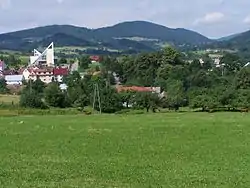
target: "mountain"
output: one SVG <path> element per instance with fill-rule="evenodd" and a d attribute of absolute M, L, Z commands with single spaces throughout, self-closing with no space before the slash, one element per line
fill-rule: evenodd
<path fill-rule="evenodd" d="M 218 39 L 216 40 L 220 42 L 224 41 L 228 41 L 240 35 L 242 33 L 239 33 L 235 34 L 224 37 Z"/>
<path fill-rule="evenodd" d="M 239 44 L 250 44 L 250 30 L 242 33 L 241 33 L 234 37 L 229 40 L 230 43 Z"/>
<path fill-rule="evenodd" d="M 202 35 L 193 31 L 188 30 L 180 28 L 176 29 L 173 29 L 160 25 L 144 21 L 135 21 L 131 22 L 125 22 L 114 25 L 114 26 L 102 28 L 94 30 L 94 33 L 100 36 L 107 38 L 129 37 L 139 37 L 149 39 L 158 39 L 164 41 L 172 42 L 178 44 L 190 43 L 192 44 L 209 42 L 210 40 Z"/>
<path fill-rule="evenodd" d="M 225 49 L 236 50 L 240 52 L 248 52 L 250 49 L 250 30 L 239 34 L 237 34 L 231 37 L 229 37 L 229 39 L 216 42 L 213 45 L 214 48 L 221 48 Z"/>
<path fill-rule="evenodd" d="M 108 48 L 116 49 L 121 51 L 124 50 L 149 51 L 155 50 L 162 47 L 161 45 L 166 43 L 177 46 L 184 45 L 194 45 L 208 43 L 212 41 L 204 36 L 196 32 L 180 28 L 176 29 L 169 28 L 164 26 L 144 21 L 134 21 L 132 22 L 125 22 L 117 24 L 113 26 L 96 29 L 90 29 L 83 27 L 79 27 L 68 25 L 52 25 L 8 33 L 2 34 L 0 36 L 0 49 L 4 49 L 24 51 L 28 51 L 38 46 L 45 46 L 54 41 L 56 46 L 78 46 L 85 47 Z"/>

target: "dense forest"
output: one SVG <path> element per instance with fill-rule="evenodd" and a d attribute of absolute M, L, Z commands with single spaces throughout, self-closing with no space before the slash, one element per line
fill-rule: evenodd
<path fill-rule="evenodd" d="M 113 26 L 95 29 L 90 29 L 83 27 L 79 27 L 68 25 L 53 25 L 23 30 L 4 34 L 0 34 L 0 49 L 27 52 L 35 48 L 42 46 L 46 46 L 52 42 L 53 40 L 57 47 L 66 47 L 64 46 L 73 47 L 94 47 L 100 49 L 105 48 L 122 51 L 126 51 L 130 50 L 137 51 L 152 51 L 162 48 L 161 43 L 169 43 L 176 46 L 183 45 L 194 45 L 208 43 L 212 41 L 204 36 L 196 32 L 184 29 L 174 29 L 149 22 L 143 21 L 132 21 L 130 22 L 125 22 L 117 24 Z"/>
<path fill-rule="evenodd" d="M 62 91 L 55 79 L 55 81 L 46 86 L 39 80 L 33 82 L 25 83 L 26 87 L 22 91 L 21 96 L 20 105 L 24 107 L 44 108 L 53 107 L 58 107 L 62 108 L 71 107 L 76 107 L 82 109 L 87 106 L 92 106 L 94 98 L 94 88 L 97 84 L 100 95 L 100 100 L 102 112 L 113 113 L 121 110 L 130 106 L 136 109 L 144 109 L 156 111 L 156 109 L 167 108 L 177 110 L 181 107 L 189 107 L 193 109 L 199 109 L 203 111 L 224 110 L 242 110 L 250 108 L 250 66 L 243 66 L 247 63 L 235 54 L 225 54 L 221 60 L 220 66 L 215 66 L 214 62 L 207 55 L 203 59 L 203 64 L 198 58 L 191 61 L 184 60 L 183 54 L 169 47 L 161 51 L 149 53 L 143 53 L 136 55 L 125 55 L 118 58 L 106 56 L 104 56 L 100 66 L 95 67 L 94 73 L 86 74 L 83 79 L 77 71 L 64 78 L 64 83 L 68 86 L 66 90 Z M 159 87 L 161 88 L 162 95 L 150 92 L 137 92 L 131 91 L 117 92 L 115 86 L 119 78 L 119 84 L 127 86 L 136 86 Z M 82 57 L 80 65 L 83 70 L 88 68 L 88 62 L 85 57 Z M 94 105 L 97 111 L 100 105 Z M 122 104 L 131 104 L 126 106 Z"/>

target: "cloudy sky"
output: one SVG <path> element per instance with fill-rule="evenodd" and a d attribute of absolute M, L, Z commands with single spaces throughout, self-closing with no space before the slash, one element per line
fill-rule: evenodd
<path fill-rule="evenodd" d="M 250 0 L 168 0 L 83 0 L 0 0 L 0 33 L 12 31 L 27 28 L 52 24 L 69 24 L 93 28 L 101 27 L 115 24 L 122 21 L 141 20 L 145 20 L 150 21 L 174 28 L 180 27 L 195 30 L 211 38 L 215 38 L 243 31 L 250 29 Z"/>

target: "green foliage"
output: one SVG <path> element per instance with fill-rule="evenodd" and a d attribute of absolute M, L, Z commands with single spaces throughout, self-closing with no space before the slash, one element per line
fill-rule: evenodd
<path fill-rule="evenodd" d="M 2 78 L 0 80 L 0 94 L 5 94 L 9 92 L 8 88 L 7 87 L 6 80 Z"/>
<path fill-rule="evenodd" d="M 56 63 L 59 65 L 64 65 L 68 63 L 67 59 L 63 58 L 59 59 L 60 60 Z"/>
<path fill-rule="evenodd" d="M 136 108 L 156 111 L 157 108 L 162 107 L 177 110 L 181 107 L 201 108 L 204 111 L 212 111 L 218 109 L 236 109 L 248 108 L 249 104 L 249 100 L 248 96 L 250 88 L 250 68 L 242 66 L 243 59 L 237 55 L 233 54 L 227 54 L 223 57 L 221 66 L 215 66 L 209 56 L 203 55 L 198 56 L 191 60 L 173 48 L 168 47 L 158 52 L 143 53 L 133 56 L 124 56 L 117 58 L 109 56 L 102 57 L 102 62 L 98 65 L 98 74 L 92 74 L 97 70 L 87 71 L 82 78 L 78 72 L 74 72 L 63 79 L 63 82 L 68 86 L 67 91 L 62 92 L 56 82 L 49 85 L 46 89 L 44 95 L 44 84 L 39 80 L 26 83 L 26 90 L 35 90 L 41 99 L 45 96 L 45 100 L 49 106 L 63 108 L 69 106 L 78 108 L 84 111 L 85 107 L 93 105 L 94 99 L 94 90 L 97 85 L 100 94 L 102 111 L 106 113 L 113 113 L 119 111 L 123 108 Z M 150 92 L 126 92 L 116 93 L 115 85 L 120 84 L 130 86 L 155 87 L 160 87 L 161 94 Z M 86 68 L 89 63 L 87 56 L 82 56 L 82 68 Z M 98 103 L 94 108 L 100 111 Z"/>
<path fill-rule="evenodd" d="M 9 35 L 1 35 L 1 40 L 0 49 L 6 49 L 24 51 L 30 50 L 34 47 L 48 45 L 52 41 L 56 42 L 56 46 L 65 47 L 65 46 L 92 47 L 98 48 L 101 53 L 106 52 L 108 48 L 132 52 L 147 51 L 151 51 L 159 49 L 159 43 L 168 41 L 169 42 L 177 45 L 182 44 L 197 44 L 210 41 L 209 39 L 195 32 L 183 29 L 176 30 L 161 26 L 153 23 L 136 21 L 137 22 L 129 22 L 121 23 L 111 27 L 95 29 L 90 29 L 66 25 L 55 25 L 42 27 L 16 32 Z M 125 39 L 128 37 L 138 37 L 144 39 L 144 40 Z M 26 42 L 27 38 L 31 39 L 30 42 Z M 119 38 L 119 40 L 113 39 L 115 38 Z M 151 39 L 159 39 L 157 40 L 149 40 Z M 39 38 L 41 40 L 34 40 Z"/>
<path fill-rule="evenodd" d="M 120 98 L 122 103 L 126 105 L 126 106 L 128 109 L 131 104 L 132 106 L 134 102 L 134 98 L 136 94 L 136 92 L 130 91 L 123 91 L 119 93 Z"/>
<path fill-rule="evenodd" d="M 250 90 L 250 69 L 249 67 L 245 67 L 241 69 L 237 74 L 234 81 L 234 84 L 237 89 L 246 89 Z"/>
<path fill-rule="evenodd" d="M 89 56 L 84 55 L 84 57 L 83 55 L 80 59 L 80 64 L 79 62 L 80 68 L 81 70 L 85 70 L 88 69 L 89 65 L 91 64 L 91 60 L 90 60 Z"/>
<path fill-rule="evenodd" d="M 166 103 L 165 105 L 171 109 L 173 109 L 177 110 L 182 106 L 185 104 L 185 94 L 183 84 L 182 82 L 178 80 L 168 79 L 167 82 L 166 93 L 166 97 L 165 101 Z"/>
<path fill-rule="evenodd" d="M 32 89 L 28 90 L 24 90 L 21 95 L 20 98 L 20 105 L 21 107 L 32 108 L 38 108 L 43 109 L 47 108 L 47 107 L 41 99 L 38 92 Z"/>
<path fill-rule="evenodd" d="M 62 92 L 58 84 L 51 82 L 45 89 L 44 94 L 45 100 L 48 105 L 53 107 L 57 107 L 64 108 L 69 106 L 68 102 L 69 100 L 66 94 Z"/>
<path fill-rule="evenodd" d="M 241 60 L 239 56 L 235 54 L 227 53 L 226 53 L 221 60 L 221 64 L 225 66 L 223 66 L 224 68 L 224 74 L 228 75 L 233 74 L 234 74 L 238 71 L 240 70 L 240 69 L 244 64 Z"/>
<path fill-rule="evenodd" d="M 250 108 L 250 90 L 248 89 L 239 89 L 235 94 L 235 99 L 234 97 L 232 102 L 234 107 L 243 108 Z"/>
<path fill-rule="evenodd" d="M 105 87 L 100 90 L 100 96 L 101 108 L 102 112 L 107 113 L 114 113 L 121 110 L 122 108 L 122 103 L 119 95 L 116 91 L 116 90 L 110 87 Z M 99 111 L 100 110 L 99 107 L 98 102 L 97 105 L 95 105 L 95 109 Z M 99 101 L 95 101 L 97 102 Z"/>
<path fill-rule="evenodd" d="M 30 108 L 40 108 L 42 109 L 47 108 L 47 107 L 42 100 L 44 90 L 45 86 L 45 84 L 39 79 L 35 80 L 37 81 L 32 81 L 30 80 L 29 82 L 25 83 L 25 88 L 22 90 L 20 98 L 20 106 Z"/>
<path fill-rule="evenodd" d="M 156 110 L 160 104 L 160 100 L 158 95 L 154 93 L 150 92 L 137 92 L 134 98 L 134 104 L 136 108 L 146 109 L 148 113 L 150 109 L 154 112 L 156 112 Z"/>

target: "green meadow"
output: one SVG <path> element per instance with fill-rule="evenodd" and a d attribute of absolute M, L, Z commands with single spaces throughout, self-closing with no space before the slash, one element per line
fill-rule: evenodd
<path fill-rule="evenodd" d="M 19 187 L 26 188 L 72 188 L 95 187 L 138 188 L 152 187 L 181 188 L 231 188 L 235 187 L 250 188 L 250 115 L 242 113 L 187 113 L 164 113 L 133 115 L 99 115 L 29 116 L 0 117 L 0 187 L 13 188 Z"/>

